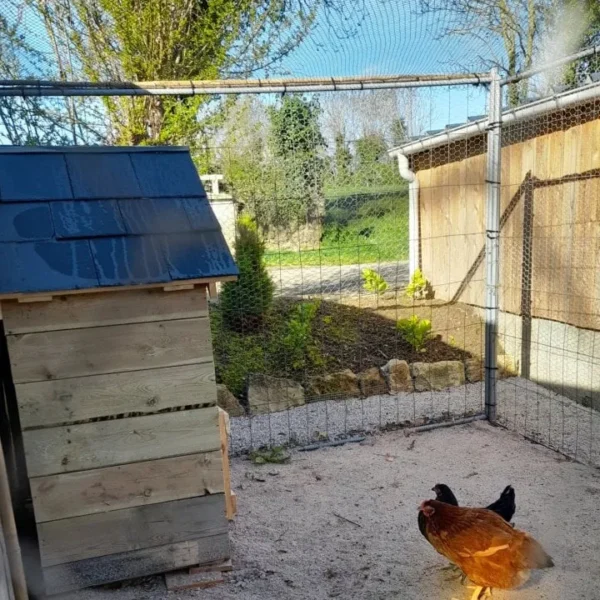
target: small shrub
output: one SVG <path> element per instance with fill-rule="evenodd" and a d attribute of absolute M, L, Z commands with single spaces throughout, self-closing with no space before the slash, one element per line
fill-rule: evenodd
<path fill-rule="evenodd" d="M 272 305 L 273 299 L 274 285 L 264 263 L 264 244 L 260 237 L 255 223 L 249 216 L 243 215 L 237 220 L 237 237 L 235 243 L 235 256 L 239 271 L 238 281 L 225 283 L 220 296 L 220 304 L 223 314 L 224 324 L 231 330 L 255 330 L 264 320 Z"/>
<path fill-rule="evenodd" d="M 430 286 L 429 282 L 424 276 L 420 269 L 416 269 L 413 274 L 409 283 L 406 289 L 406 295 L 414 299 L 417 298 L 423 298 L 426 294 Z"/>
<path fill-rule="evenodd" d="M 388 288 L 388 284 L 383 276 L 376 271 L 372 269 L 364 269 L 362 273 L 362 277 L 364 282 L 363 287 L 366 291 L 374 293 L 378 295 L 382 295 Z"/>
<path fill-rule="evenodd" d="M 313 323 L 320 305 L 319 301 L 312 301 L 310 302 L 303 302 L 296 306 L 292 312 L 290 319 L 286 325 L 285 334 L 283 338 L 283 348 L 287 357 L 290 359 L 292 368 L 295 370 L 303 369 L 309 362 L 317 366 L 322 360 L 319 350 L 313 339 Z"/>
<path fill-rule="evenodd" d="M 432 325 L 430 320 L 419 318 L 416 314 L 411 317 L 406 319 L 400 319 L 397 324 L 397 327 L 403 339 L 413 347 L 415 351 L 423 353 L 425 344 L 431 337 L 432 333 Z"/>
<path fill-rule="evenodd" d="M 224 353 L 216 366 L 217 374 L 220 381 L 227 386 L 232 393 L 239 398 L 243 396 L 246 390 L 247 378 L 250 373 L 264 373 L 267 369 L 267 360 L 265 354 L 263 337 L 256 335 L 239 335 L 228 332 L 229 336 Z"/>

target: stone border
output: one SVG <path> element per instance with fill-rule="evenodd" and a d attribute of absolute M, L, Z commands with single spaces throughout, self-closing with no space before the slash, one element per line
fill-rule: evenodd
<path fill-rule="evenodd" d="M 248 377 L 247 396 L 247 407 L 243 406 L 223 384 L 218 385 L 218 405 L 233 416 L 267 414 L 286 411 L 293 408 L 323 400 L 348 400 L 354 398 L 364 398 L 384 394 L 397 394 L 405 392 L 423 392 L 440 391 L 482 381 L 484 372 L 483 363 L 480 359 L 471 358 L 464 361 L 440 361 L 431 363 L 419 362 L 411 363 L 398 359 L 391 359 L 383 367 L 372 367 L 356 375 L 349 369 L 324 375 L 309 377 L 304 386 L 292 379 L 274 377 L 262 374 L 252 374 Z"/>

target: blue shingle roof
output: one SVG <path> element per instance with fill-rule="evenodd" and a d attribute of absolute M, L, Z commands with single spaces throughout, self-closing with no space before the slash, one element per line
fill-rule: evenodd
<path fill-rule="evenodd" d="M 151 284 L 192 279 L 215 278 L 237 275 L 238 271 L 220 229 L 188 151 L 177 148 L 33 148 L 0 147 L 0 294 L 10 294 L 66 291 L 110 286 Z"/>

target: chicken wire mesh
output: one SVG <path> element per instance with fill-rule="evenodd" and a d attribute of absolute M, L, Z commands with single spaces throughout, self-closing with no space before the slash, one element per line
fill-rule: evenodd
<path fill-rule="evenodd" d="M 598 383 L 600 372 L 598 325 L 600 290 L 598 282 L 599 256 L 599 163 L 598 129 L 600 109 L 597 83 L 563 95 L 572 101 L 561 110 L 554 106 L 539 114 L 505 126 L 503 133 L 501 264 L 500 279 L 499 358 L 511 377 L 500 381 L 498 388 L 498 418 L 501 423 L 538 442 L 585 462 L 600 465 L 600 443 L 598 439 L 600 400 Z M 590 98 L 582 97 L 581 89 L 590 91 Z"/>
<path fill-rule="evenodd" d="M 469 216 L 460 208 L 447 213 L 443 200 L 455 186 L 465 196 L 478 195 L 483 203 L 485 159 L 467 181 L 452 182 L 452 172 L 440 164 L 465 160 L 475 149 L 464 145 L 446 145 L 419 157 L 422 172 L 435 173 L 420 185 L 419 231 L 409 231 L 410 189 L 388 149 L 410 142 L 411 131 L 434 130 L 435 125 L 481 113 L 485 106 L 485 89 L 461 87 L 430 92 L 388 91 L 324 94 L 303 97 L 290 95 L 274 99 L 247 98 L 240 101 L 218 140 L 222 145 L 197 149 L 198 155 L 222 165 L 224 180 L 212 193 L 214 206 L 223 201 L 223 189 L 230 195 L 229 215 L 223 218 L 241 272 L 238 282 L 221 285 L 219 298 L 211 307 L 217 381 L 242 403 L 232 433 L 232 451 L 241 451 L 260 447 L 329 441 L 392 426 L 419 425 L 481 414 L 483 407 L 483 319 L 466 303 L 451 300 L 461 282 L 454 257 L 461 252 L 471 263 L 483 258 L 484 223 L 480 220 L 458 235 L 443 224 L 467 221 Z M 409 267 L 411 235 L 417 236 L 420 271 L 412 274 Z M 480 271 L 466 286 L 474 298 L 482 292 Z M 462 115 L 458 117 L 454 103 L 459 97 Z"/>
<path fill-rule="evenodd" d="M 290 227 L 268 232 L 258 223 L 273 284 L 274 303 L 281 303 L 281 327 L 269 321 L 257 335 L 261 352 L 245 348 L 262 366 L 244 378 L 243 402 L 250 413 L 234 427 L 233 448 L 239 450 L 261 446 L 329 440 L 392 426 L 417 425 L 478 415 L 484 408 L 483 376 L 485 312 L 486 169 L 487 151 L 486 118 L 470 115 L 465 124 L 451 123 L 441 130 L 431 127 L 424 136 L 408 136 L 399 144 L 418 180 L 418 265 L 426 281 L 426 290 L 413 296 L 410 274 L 409 189 L 392 168 L 377 182 L 369 178 L 387 163 L 383 151 L 362 171 L 360 139 L 339 144 L 325 169 L 324 182 L 348 176 L 346 188 L 325 185 L 322 209 L 315 212 L 318 230 L 311 238 L 308 212 Z M 497 332 L 498 384 L 498 422 L 532 439 L 584 462 L 598 464 L 598 354 L 596 342 L 598 304 L 597 189 L 597 83 L 586 81 L 583 86 L 566 89 L 544 101 L 508 108 L 510 90 L 505 90 L 502 141 L 499 308 Z M 413 317 L 431 322 L 434 341 L 424 354 L 407 347 L 398 321 Z M 418 364 L 443 360 L 446 371 L 439 382 L 437 373 Z M 405 368 L 405 388 L 395 387 L 389 370 Z M 234 353 L 215 344 L 224 364 L 238 364 Z M 284 187 L 274 194 L 276 204 L 290 205 Z M 276 379 L 253 378 L 257 372 Z M 347 171 L 342 168 L 344 155 L 348 158 Z M 272 346 L 274 337 L 284 343 Z M 251 304 L 248 296 L 238 301 Z"/>
<path fill-rule="evenodd" d="M 284 443 L 307 443 L 390 426 L 426 423 L 476 415 L 484 409 L 482 375 L 485 295 L 486 86 L 249 96 L 243 98 L 163 96 L 94 98 L 83 91 L 77 98 L 0 97 L 0 136 L 11 144 L 189 144 L 227 238 L 248 281 L 224 286 L 211 309 L 217 380 L 237 397 L 225 396 L 233 413 L 246 414 L 232 430 L 234 451 Z M 397 73 L 460 73 L 486 70 L 495 65 L 508 77 L 566 55 L 582 44 L 597 42 L 597 29 L 590 28 L 572 3 L 513 1 L 501 12 L 498 3 L 372 0 L 318 3 L 311 12 L 303 3 L 292 3 L 286 27 L 275 27 L 270 3 L 264 4 L 261 34 L 242 25 L 239 43 L 224 47 L 222 61 L 208 50 L 191 63 L 175 48 L 174 69 L 162 69 L 150 45 L 139 51 L 145 36 L 127 37 L 127 31 L 140 31 L 159 14 L 129 10 L 117 32 L 115 11 L 128 3 L 107 2 L 101 15 L 93 2 L 7 0 L 0 19 L 0 89 L 17 80 L 84 81 L 261 77 L 364 77 Z M 538 141 L 532 158 L 520 150 L 502 171 L 501 267 L 498 345 L 500 371 L 498 414 L 500 422 L 550 446 L 587 461 L 597 461 L 594 437 L 596 387 L 582 382 L 596 373 L 595 337 L 575 350 L 570 337 L 595 328 L 571 317 L 578 311 L 596 311 L 597 289 L 581 291 L 571 279 L 563 281 L 560 292 L 548 291 L 537 273 L 593 273 L 597 266 L 571 249 L 567 264 L 533 260 L 555 222 L 538 227 L 529 196 L 556 194 L 556 207 L 570 204 L 569 214 L 543 206 L 548 218 L 563 214 L 565 232 L 580 224 L 586 233 L 566 245 L 593 254 L 594 216 L 580 216 L 578 195 L 594 178 L 583 179 L 575 194 L 572 181 L 542 185 L 534 168 L 508 199 L 512 174 L 537 161 L 555 164 L 538 150 L 547 142 Z M 506 84 L 504 96 L 506 118 L 533 101 L 593 88 L 597 79 L 597 54 L 590 54 L 560 68 Z M 503 131 L 505 148 L 521 146 L 510 139 L 519 129 L 527 139 L 542 139 L 555 113 L 547 111 L 530 123 L 522 118 Z M 582 149 L 573 132 L 586 118 L 579 107 L 561 121 L 564 135 L 557 153 L 595 157 L 593 148 Z M 533 315 L 532 292 L 570 297 L 564 313 Z M 411 214 L 411 191 L 388 150 L 401 146 L 419 183 Z M 522 359 L 523 348 L 537 344 L 534 355 L 560 362 L 561 370 Z M 565 329 L 555 335 L 539 328 L 538 317 Z M 579 177 L 577 164 L 560 175 L 543 175 L 548 180 Z M 592 215 L 598 195 L 585 188 Z M 435 360 L 442 374 L 417 365 Z M 439 142 L 419 147 L 417 141 L 441 135 Z M 409 262 L 420 267 L 421 279 L 411 277 Z M 522 232 L 511 225 L 520 213 Z M 113 33 L 115 42 L 96 52 Z M 468 120 L 476 133 L 461 132 Z M 579 305 L 582 292 L 591 303 Z M 149 66 L 134 60 L 143 54 Z M 252 408 L 253 385 L 258 398 Z"/>

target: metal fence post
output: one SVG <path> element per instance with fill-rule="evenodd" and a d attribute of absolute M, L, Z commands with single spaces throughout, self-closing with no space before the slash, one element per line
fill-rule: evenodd
<path fill-rule="evenodd" d="M 496 392 L 497 374 L 497 332 L 499 305 L 498 300 L 499 270 L 500 201 L 501 157 L 501 128 L 502 90 L 498 71 L 494 68 L 491 72 L 491 80 L 489 94 L 489 107 L 487 135 L 486 215 L 486 290 L 485 313 L 485 410 L 488 421 L 496 421 L 497 396 Z"/>

